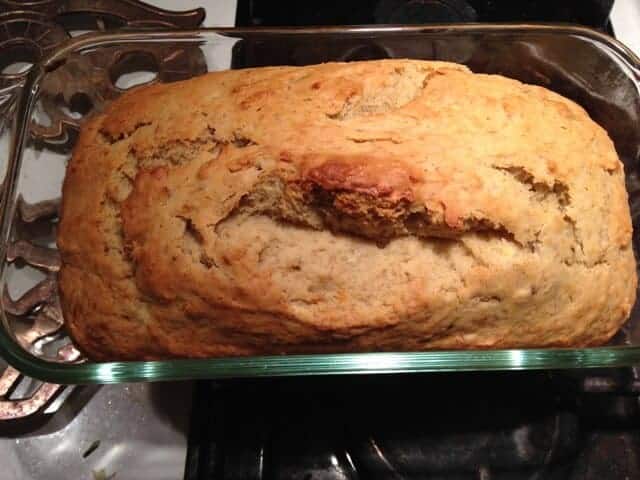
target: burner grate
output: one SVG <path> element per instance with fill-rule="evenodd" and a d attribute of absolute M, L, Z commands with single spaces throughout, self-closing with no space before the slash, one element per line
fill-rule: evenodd
<path fill-rule="evenodd" d="M 106 0 L 98 3 L 81 0 L 43 0 L 32 6 L 12 0 L 0 1 L 0 60 L 0 136 L 7 135 L 22 83 L 30 67 L 79 31 L 146 27 L 195 28 L 204 20 L 204 8 L 174 13 L 134 0 Z M 81 122 L 90 111 L 102 109 L 106 102 L 120 95 L 129 85 L 120 80 L 143 71 L 152 74 L 152 81 L 173 81 L 206 72 L 205 60 L 200 49 L 171 46 L 146 49 L 132 46 L 111 49 L 108 53 L 75 55 L 49 76 L 42 88 L 30 132 L 35 148 L 68 154 Z M 68 363 L 82 361 L 79 353 L 70 343 L 63 330 L 63 323 L 56 287 L 56 277 L 60 262 L 57 251 L 47 246 L 54 242 L 59 199 L 29 203 L 20 198 L 12 243 L 8 246 L 7 261 L 18 269 L 32 269 L 33 277 L 42 274 L 44 279 L 30 284 L 25 292 L 14 299 L 6 288 L 2 293 L 2 301 L 19 343 L 38 356 Z M 48 411 L 73 388 L 35 381 L 22 375 L 12 367 L 0 362 L 0 420 L 13 420 Z"/>

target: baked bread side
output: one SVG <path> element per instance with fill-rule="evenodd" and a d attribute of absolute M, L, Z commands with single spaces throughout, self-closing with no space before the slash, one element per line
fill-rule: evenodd
<path fill-rule="evenodd" d="M 607 341 L 622 325 L 634 304 L 637 279 L 631 243 L 631 224 L 622 165 L 608 136 L 578 105 L 545 89 L 498 76 L 474 74 L 462 66 L 441 62 L 385 60 L 217 72 L 182 82 L 140 88 L 127 93 L 84 125 L 65 177 L 58 243 L 61 253 L 60 290 L 65 321 L 77 345 L 94 359 L 144 359 L 289 353 L 597 345 Z"/>

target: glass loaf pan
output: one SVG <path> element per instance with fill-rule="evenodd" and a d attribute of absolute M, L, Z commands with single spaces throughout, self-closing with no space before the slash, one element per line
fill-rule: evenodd
<path fill-rule="evenodd" d="M 640 363 L 640 309 L 636 303 L 629 321 L 607 347 L 575 349 L 539 349 L 310 355 L 145 362 L 92 363 L 78 358 L 63 331 L 55 285 L 58 262 L 54 239 L 57 202 L 66 165 L 83 116 L 124 92 L 125 84 L 137 80 L 172 81 L 214 70 L 273 65 L 302 65 L 334 60 L 359 60 L 391 57 L 446 60 L 466 64 L 475 72 L 497 73 L 551 89 L 578 102 L 609 132 L 625 165 L 634 225 L 634 251 L 639 245 L 640 184 L 639 180 L 640 138 L 640 61 L 624 46 L 604 34 L 586 28 L 560 25 L 440 25 L 436 26 L 346 27 L 290 29 L 208 29 L 193 31 L 151 31 L 88 35 L 73 39 L 35 66 L 21 84 L 3 93 L 16 99 L 13 128 L 5 128 L 3 143 L 9 152 L 2 206 L 1 277 L 3 292 L 0 352 L 4 359 L 26 375 L 57 383 L 99 383 L 229 377 L 517 369 L 543 369 L 626 366 Z"/>

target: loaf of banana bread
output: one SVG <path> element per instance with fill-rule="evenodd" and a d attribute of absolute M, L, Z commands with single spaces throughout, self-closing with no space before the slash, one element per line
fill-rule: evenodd
<path fill-rule="evenodd" d="M 344 352 L 600 345 L 623 325 L 635 300 L 637 279 L 631 241 L 632 230 L 623 169 L 610 138 L 579 106 L 551 91 L 495 75 L 474 74 L 462 65 L 433 61 L 386 60 L 293 67 L 262 68 L 216 72 L 185 81 L 132 89 L 84 124 L 67 169 L 58 238 L 62 261 L 59 284 L 65 322 L 77 346 L 91 358 L 112 360 L 234 356 L 312 352 Z"/>

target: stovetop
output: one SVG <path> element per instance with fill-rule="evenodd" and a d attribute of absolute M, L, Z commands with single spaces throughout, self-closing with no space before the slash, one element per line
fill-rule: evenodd
<path fill-rule="evenodd" d="M 601 371 L 531 372 L 311 378 L 69 388 L 39 416 L 0 425 L 0 480 L 125 479 L 267 479 L 484 479 L 640 479 L 639 381 L 633 369 Z M 456 21 L 560 21 L 585 24 L 615 34 L 633 46 L 640 38 L 640 4 L 634 0 L 617 0 L 610 17 L 613 0 L 528 1 L 494 0 L 377 0 L 290 2 L 279 1 L 153 0 L 154 5 L 178 10 L 203 6 L 208 10 L 203 26 L 236 25 L 271 25 L 421 23 Z"/>
<path fill-rule="evenodd" d="M 316 480 L 396 479 L 489 480 L 590 480 L 640 478 L 640 414 L 635 379 L 627 369 L 603 372 L 525 372 L 285 379 L 262 381 L 237 381 L 224 384 L 201 382 L 196 386 L 192 413 L 185 480 L 238 479 L 273 480 L 287 479 Z"/>
<path fill-rule="evenodd" d="M 471 22 L 563 22 L 580 24 L 603 29 L 608 28 L 609 18 L 613 0 L 567 0 L 563 1 L 521 0 L 515 2 L 511 0 L 353 0 L 348 2 L 337 0 L 314 0 L 302 2 L 292 2 L 284 0 L 274 0 L 267 2 L 256 0 L 238 0 L 236 25 L 241 26 L 332 25 L 355 24 L 409 24 Z"/>

